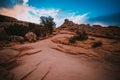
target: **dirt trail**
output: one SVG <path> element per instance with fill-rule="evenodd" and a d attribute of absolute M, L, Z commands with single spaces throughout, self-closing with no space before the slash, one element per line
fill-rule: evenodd
<path fill-rule="evenodd" d="M 12 69 L 11 71 L 14 75 L 14 80 L 111 80 L 107 78 L 107 73 L 104 67 L 104 65 L 102 65 L 102 63 L 95 61 L 87 59 L 88 58 L 80 55 L 73 55 L 67 54 L 51 48 L 57 46 L 57 43 L 52 42 L 51 39 L 58 38 L 66 36 L 71 36 L 68 34 L 60 34 L 45 40 L 39 41 L 35 43 L 19 45 L 18 46 L 14 46 L 13 49 L 19 49 L 22 47 L 32 47 L 32 48 L 25 51 L 26 50 L 21 51 L 21 54 L 22 56 L 18 58 L 18 60 L 20 63 L 20 65 Z"/>

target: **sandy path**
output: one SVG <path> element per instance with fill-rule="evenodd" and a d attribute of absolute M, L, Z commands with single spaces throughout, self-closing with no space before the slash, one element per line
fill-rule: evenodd
<path fill-rule="evenodd" d="M 28 44 L 19 45 L 14 47 L 14 48 L 18 48 L 28 46 L 35 48 L 27 51 L 33 52 L 36 50 L 40 51 L 35 54 L 29 55 L 25 55 L 19 58 L 18 60 L 21 64 L 10 71 L 14 74 L 14 80 L 109 80 L 107 79 L 106 78 L 106 72 L 103 65 L 96 61 L 91 61 L 86 58 L 83 57 L 83 58 L 79 55 L 72 55 L 61 52 L 51 48 L 52 47 L 56 46 L 57 44 L 52 42 L 51 39 L 55 38 L 59 38 L 65 36 L 70 36 L 67 34 L 60 34 L 51 38 L 34 43 Z"/>

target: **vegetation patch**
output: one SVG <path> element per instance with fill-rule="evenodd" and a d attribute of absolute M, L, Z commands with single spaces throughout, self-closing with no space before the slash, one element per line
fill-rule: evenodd
<path fill-rule="evenodd" d="M 75 43 L 77 41 L 81 41 L 89 39 L 88 38 L 88 37 L 87 33 L 83 30 L 81 31 L 76 31 L 76 35 L 75 35 L 69 39 L 70 44 L 71 43 Z"/>
<path fill-rule="evenodd" d="M 91 46 L 93 47 L 91 48 L 94 48 L 102 46 L 103 43 L 100 41 L 95 41 L 97 42 L 93 42 Z"/>

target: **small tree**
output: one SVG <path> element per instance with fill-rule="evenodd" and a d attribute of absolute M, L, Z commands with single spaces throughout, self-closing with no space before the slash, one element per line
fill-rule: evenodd
<path fill-rule="evenodd" d="M 48 30 L 49 34 L 52 34 L 53 30 L 53 27 L 56 26 L 55 22 L 53 20 L 55 19 L 50 16 L 49 17 L 41 16 L 40 19 L 41 23 L 40 21 L 40 25 L 44 27 Z"/>

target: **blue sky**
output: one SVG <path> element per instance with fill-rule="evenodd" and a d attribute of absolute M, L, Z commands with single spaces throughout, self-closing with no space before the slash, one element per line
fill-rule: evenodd
<path fill-rule="evenodd" d="M 119 14 L 120 12 L 120 0 L 0 0 L 0 14 L 2 14 L 14 17 L 21 20 L 28 21 L 36 23 L 39 23 L 39 17 L 42 16 L 52 16 L 54 18 L 57 25 L 57 26 L 61 25 L 64 21 L 65 18 L 67 18 L 71 20 L 76 23 L 88 23 L 93 24 L 95 23 L 103 25 L 112 25 L 108 22 L 111 20 L 109 20 L 106 22 L 105 23 L 104 18 L 112 19 L 116 19 L 116 20 L 111 21 L 113 22 L 113 25 L 117 25 L 115 24 L 120 22 L 119 21 L 120 19 L 117 19 L 115 18 L 120 18 Z M 101 17 L 102 16 L 101 22 L 98 18 Z M 117 14 L 118 17 L 113 17 Z M 109 16 L 111 17 L 112 15 L 112 18 L 108 18 Z M 94 17 L 94 21 L 89 21 L 92 20 L 93 20 Z M 114 22 L 114 21 L 118 21 L 118 22 Z M 116 24 L 118 25 L 120 24 Z M 106 20 L 108 19 L 105 19 Z"/>
<path fill-rule="evenodd" d="M 94 17 L 104 15 L 115 13 L 116 13 L 120 12 L 120 0 L 29 0 L 28 4 L 32 6 L 34 6 L 38 8 L 47 8 L 47 9 L 51 8 L 64 10 L 69 11 L 77 12 L 79 14 L 89 13 L 90 17 Z"/>

